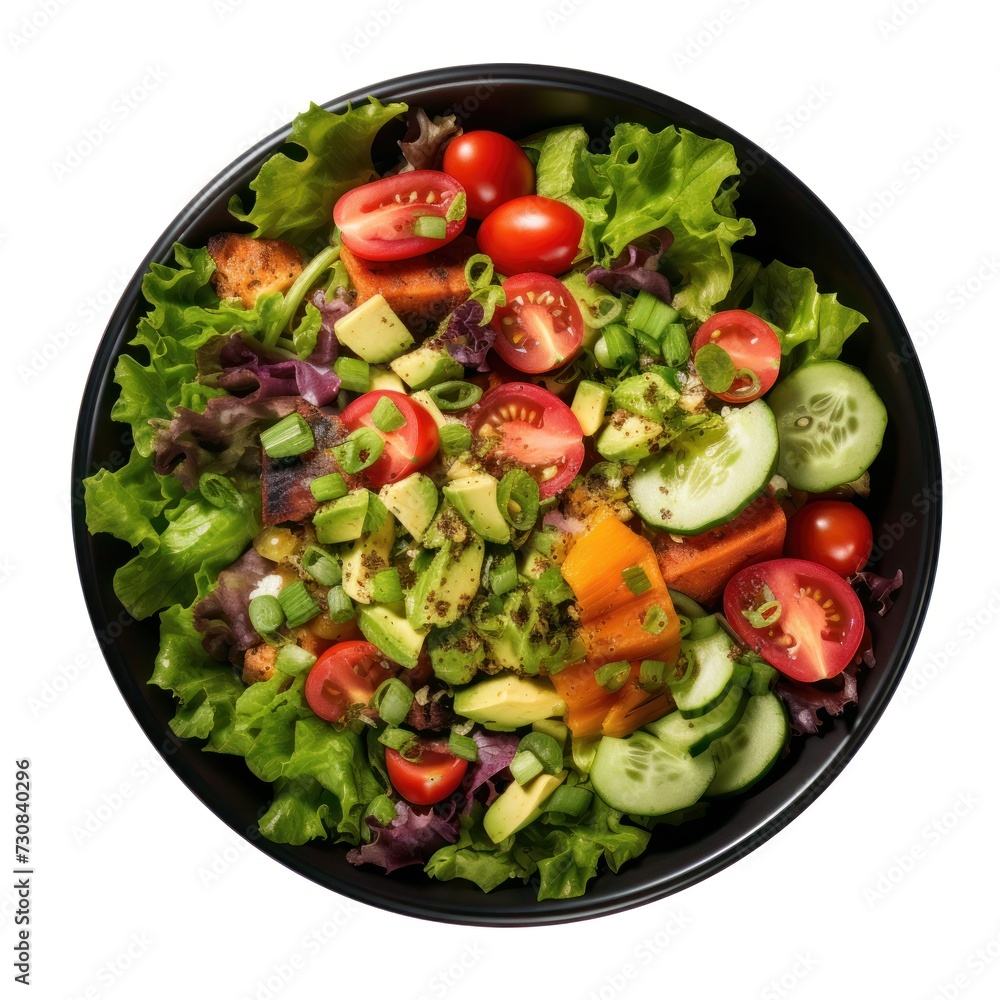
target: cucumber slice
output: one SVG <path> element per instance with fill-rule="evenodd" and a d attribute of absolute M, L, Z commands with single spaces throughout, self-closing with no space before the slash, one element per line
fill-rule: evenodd
<path fill-rule="evenodd" d="M 730 656 L 732 641 L 726 633 L 720 629 L 703 638 L 682 640 L 681 653 L 687 662 L 687 668 L 682 678 L 668 681 L 673 698 L 681 715 L 686 719 L 695 718 L 708 714 L 725 700 L 733 686 L 734 663 Z"/>
<path fill-rule="evenodd" d="M 777 471 L 793 487 L 812 492 L 823 492 L 836 486 L 856 480 L 867 470 L 879 452 L 887 422 L 887 410 L 868 379 L 857 369 L 838 361 L 831 360 L 806 364 L 780 381 L 767 398 L 776 418 L 780 445 Z"/>
<path fill-rule="evenodd" d="M 769 693 L 751 696 L 739 724 L 726 736 L 713 745 L 711 754 L 718 762 L 717 772 L 706 793 L 710 797 L 727 796 L 746 789 L 766 775 L 777 759 L 788 738 L 788 719 L 783 705 L 777 696 Z"/>
<path fill-rule="evenodd" d="M 627 486 L 636 510 L 650 526 L 681 534 L 697 534 L 730 520 L 764 491 L 775 470 L 778 452 L 778 434 L 774 417 L 766 402 L 757 400 L 742 408 L 731 409 L 724 418 L 724 428 L 711 431 L 696 431 L 675 440 L 663 451 L 639 463 Z"/>
<path fill-rule="evenodd" d="M 686 719 L 680 711 L 676 711 L 644 727 L 672 750 L 678 753 L 687 753 L 696 758 L 708 749 L 712 743 L 730 733 L 742 719 L 750 694 L 741 687 L 733 685 L 724 699 L 715 709 L 700 717 L 692 719 Z"/>
<path fill-rule="evenodd" d="M 597 794 L 614 809 L 639 816 L 656 816 L 686 808 L 699 801 L 714 778 L 716 764 L 712 754 L 703 754 L 697 757 L 673 752 L 661 741 L 649 733 L 640 730 L 625 739 L 605 737 L 600 742 L 590 773 L 590 779 Z"/>

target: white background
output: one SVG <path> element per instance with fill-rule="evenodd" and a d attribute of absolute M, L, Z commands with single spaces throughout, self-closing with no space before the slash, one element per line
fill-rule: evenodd
<path fill-rule="evenodd" d="M 1 731 L 0 786 L 13 789 L 14 759 L 30 756 L 33 770 L 33 987 L 41 997 L 314 997 L 346 993 L 400 997 L 614 996 L 993 997 L 1000 987 L 995 715 L 997 700 L 994 472 L 998 219 L 996 10 L 974 0 L 846 0 L 835 5 L 786 0 L 690 0 L 682 5 L 624 0 L 473 3 L 187 0 L 152 5 L 123 0 L 11 0 L 0 15 L 3 156 L 0 160 L 0 265 L 5 360 L 0 369 L 4 456 L 0 544 L 6 719 Z M 874 732 L 841 777 L 798 819 L 747 859 L 675 897 L 599 921 L 540 930 L 445 927 L 398 917 L 336 897 L 250 849 L 195 800 L 155 754 L 123 703 L 93 643 L 72 560 L 68 491 L 72 432 L 85 376 L 118 292 L 155 239 L 195 192 L 238 153 L 307 106 L 405 72 L 471 61 L 534 61 L 578 66 L 633 80 L 702 108 L 773 151 L 850 226 L 892 294 L 915 337 L 934 399 L 947 477 L 944 544 L 933 605 L 903 686 Z M 12 980 L 13 896 L 0 878 L 0 978 Z M 13 866 L 13 797 L 0 823 L 0 871 Z M 89 153 L 86 138 L 104 118 L 110 126 Z"/>

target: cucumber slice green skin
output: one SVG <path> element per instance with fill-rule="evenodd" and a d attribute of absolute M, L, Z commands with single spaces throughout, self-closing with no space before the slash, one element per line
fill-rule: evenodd
<path fill-rule="evenodd" d="M 714 798 L 728 796 L 744 791 L 764 777 L 774 765 L 787 741 L 789 732 L 787 715 L 780 699 L 776 695 L 768 694 L 751 696 L 739 724 L 726 736 L 714 744 L 711 755 L 717 760 L 717 772 L 705 795 Z"/>
<path fill-rule="evenodd" d="M 806 364 L 781 380 L 766 398 L 776 417 L 779 440 L 778 472 L 792 487 L 818 493 L 857 479 L 866 471 L 879 453 L 887 423 L 887 411 L 871 383 L 859 370 L 840 361 L 830 360 Z"/>
<path fill-rule="evenodd" d="M 764 400 L 756 400 L 744 407 L 730 410 L 724 418 L 725 432 L 696 432 L 676 440 L 662 452 L 640 462 L 629 481 L 628 487 L 635 509 L 650 526 L 677 534 L 699 534 L 731 520 L 766 489 L 778 463 L 778 431 L 773 414 Z"/>
<path fill-rule="evenodd" d="M 683 640 L 681 644 L 681 655 L 687 660 L 688 668 L 681 681 L 668 681 L 673 698 L 682 716 L 688 720 L 708 714 L 722 704 L 733 686 L 734 663 L 730 656 L 733 644 L 727 633 L 719 629 L 705 638 L 693 640 Z"/>
<path fill-rule="evenodd" d="M 649 733 L 640 730 L 625 739 L 604 737 L 599 744 L 590 773 L 590 779 L 597 794 L 613 809 L 639 816 L 658 816 L 687 808 L 700 800 L 713 780 L 717 765 L 712 754 L 703 754 L 697 757 L 672 752 L 664 743 Z"/>
<path fill-rule="evenodd" d="M 741 721 L 750 697 L 749 692 L 742 688 L 733 685 L 722 703 L 712 711 L 698 718 L 686 719 L 678 710 L 644 727 L 659 739 L 670 749 L 678 753 L 687 753 L 694 757 L 699 756 L 710 748 L 713 742 L 729 734 Z"/>

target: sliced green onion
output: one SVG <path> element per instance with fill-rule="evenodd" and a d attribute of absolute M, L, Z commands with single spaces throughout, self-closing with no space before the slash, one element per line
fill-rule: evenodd
<path fill-rule="evenodd" d="M 275 665 L 276 669 L 286 674 L 293 676 L 310 669 L 315 664 L 317 657 L 296 644 L 288 643 L 280 648 L 276 656 Z"/>
<path fill-rule="evenodd" d="M 413 226 L 413 234 L 414 236 L 444 240 L 446 235 L 447 227 L 447 223 L 445 218 L 437 216 L 426 215 L 415 218 Z"/>
<path fill-rule="evenodd" d="M 368 804 L 367 815 L 375 819 L 376 822 L 383 827 L 388 826 L 395 820 L 397 815 L 395 805 L 388 795 L 379 795 Z"/>
<path fill-rule="evenodd" d="M 347 357 L 339 357 L 334 364 L 334 370 L 340 379 L 342 389 L 353 392 L 362 393 L 369 391 L 370 385 L 370 364 L 364 360 Z"/>
<path fill-rule="evenodd" d="M 380 530 L 383 526 L 388 516 L 388 511 L 385 505 L 376 493 L 368 491 L 368 501 L 362 529 L 365 534 Z"/>
<path fill-rule="evenodd" d="M 509 765 L 512 776 L 519 785 L 524 785 L 544 772 L 544 767 L 540 760 L 530 751 L 523 751 L 515 754 Z"/>
<path fill-rule="evenodd" d="M 754 398 L 760 394 L 761 387 L 761 383 L 760 379 L 754 370 L 749 368 L 741 368 L 736 370 L 735 375 L 735 379 L 748 379 L 748 384 L 740 386 L 734 389 L 730 389 L 731 394 L 739 399 L 748 398 Z"/>
<path fill-rule="evenodd" d="M 742 614 L 754 628 L 763 628 L 773 626 L 779 621 L 782 611 L 781 603 L 776 600 L 768 600 L 755 609 L 743 610 Z"/>
<path fill-rule="evenodd" d="M 339 259 L 341 251 L 339 244 L 325 248 L 309 261 L 296 278 L 291 287 L 284 293 L 281 310 L 273 324 L 268 327 L 261 339 L 265 347 L 273 347 L 281 334 L 292 320 L 307 293 L 318 284 L 319 277 Z"/>
<path fill-rule="evenodd" d="M 382 396 L 377 402 L 371 413 L 371 420 L 376 429 L 383 432 L 390 432 L 398 429 L 405 425 L 406 419 L 390 397 Z"/>
<path fill-rule="evenodd" d="M 328 617 L 336 624 L 346 624 L 355 618 L 354 603 L 341 585 L 331 586 L 327 593 Z"/>
<path fill-rule="evenodd" d="M 735 686 L 742 687 L 747 687 L 752 677 L 753 673 L 751 665 L 741 659 L 737 659 L 733 665 L 732 682 Z"/>
<path fill-rule="evenodd" d="M 692 620 L 686 616 L 678 614 L 679 630 L 681 638 L 685 638 L 689 636 L 691 630 Z"/>
<path fill-rule="evenodd" d="M 603 335 L 595 346 L 594 352 L 597 363 L 603 368 L 616 371 L 627 367 L 639 360 L 634 341 L 625 327 L 618 324 L 613 324 L 606 327 Z"/>
<path fill-rule="evenodd" d="M 582 787 L 561 785 L 557 788 L 548 801 L 545 807 L 546 812 L 558 813 L 576 817 L 583 815 L 590 806 L 592 799 L 592 792 Z"/>
<path fill-rule="evenodd" d="M 440 445 L 442 451 L 449 455 L 458 455 L 468 450 L 472 441 L 472 435 L 470 430 L 461 423 L 449 423 L 439 429 Z"/>
<path fill-rule="evenodd" d="M 457 380 L 453 380 L 440 383 L 428 389 L 428 394 L 441 411 L 455 411 L 465 409 L 477 403 L 482 396 L 483 391 L 480 387 L 468 382 Z"/>
<path fill-rule="evenodd" d="M 315 447 L 314 435 L 309 425 L 299 413 L 292 413 L 260 433 L 260 442 L 266 454 L 272 459 L 296 456 L 311 450 Z"/>
<path fill-rule="evenodd" d="M 719 625 L 718 621 L 714 615 L 708 615 L 691 619 L 689 633 L 688 637 L 693 641 L 703 639 L 715 634 L 719 630 Z"/>
<path fill-rule="evenodd" d="M 471 292 L 492 284 L 494 275 L 494 268 L 491 258 L 484 254 L 474 254 L 467 261 L 465 267 L 465 279 Z"/>
<path fill-rule="evenodd" d="M 388 678 L 380 684 L 372 698 L 371 704 L 381 719 L 389 726 L 396 726 L 404 721 L 410 710 L 414 698 L 413 693 L 404 683 L 397 678 Z"/>
<path fill-rule="evenodd" d="M 736 370 L 730 355 L 718 344 L 709 342 L 697 351 L 694 358 L 695 367 L 699 377 L 704 385 L 710 392 L 717 393 L 726 392 L 731 386 L 736 376 Z"/>
<path fill-rule="evenodd" d="M 624 307 L 623 301 L 616 296 L 608 294 L 599 296 L 590 303 L 587 325 L 597 330 L 620 318 Z"/>
<path fill-rule="evenodd" d="M 277 598 L 271 595 L 258 595 L 249 602 L 248 615 L 251 624 L 256 631 L 263 636 L 277 632 L 285 622 L 285 614 L 280 603 Z"/>
<path fill-rule="evenodd" d="M 660 339 L 660 352 L 666 365 L 670 367 L 679 367 L 689 359 L 691 349 L 686 328 L 681 322 L 668 325 Z"/>
<path fill-rule="evenodd" d="M 595 670 L 594 677 L 597 683 L 611 692 L 616 692 L 623 686 L 629 675 L 631 667 L 629 661 L 620 661 L 605 664 Z"/>
<path fill-rule="evenodd" d="M 513 552 L 509 552 L 495 564 L 490 571 L 489 580 L 490 588 L 495 595 L 501 596 L 513 590 L 518 585 L 518 578 L 516 562 Z"/>
<path fill-rule="evenodd" d="M 621 571 L 622 578 L 633 595 L 638 596 L 652 588 L 652 584 L 648 577 L 644 568 L 638 565 L 634 565 L 626 568 Z"/>
<path fill-rule="evenodd" d="M 301 558 L 302 569 L 314 580 L 322 586 L 330 587 L 340 583 L 342 576 L 342 568 L 337 559 L 318 546 L 310 545 L 303 552 Z"/>
<path fill-rule="evenodd" d="M 448 749 L 453 755 L 465 760 L 473 763 L 478 760 L 478 746 L 473 738 L 453 731 L 449 734 Z"/>
<path fill-rule="evenodd" d="M 320 606 L 308 591 L 303 581 L 298 580 L 280 589 L 278 600 L 284 613 L 288 627 L 295 628 L 316 616 L 320 610 Z"/>
<path fill-rule="evenodd" d="M 551 735 L 539 732 L 531 732 L 524 736 L 518 744 L 518 753 L 527 752 L 532 754 L 538 759 L 546 773 L 556 776 L 563 768 L 563 749 Z"/>
<path fill-rule="evenodd" d="M 627 313 L 627 321 L 632 328 L 642 332 L 654 338 L 659 339 L 667 327 L 676 322 L 680 314 L 668 304 L 648 291 L 640 290 L 634 302 Z"/>
<path fill-rule="evenodd" d="M 198 490 L 203 498 L 214 506 L 221 509 L 234 507 L 239 508 L 243 503 L 243 496 L 229 478 L 219 473 L 201 473 L 198 483 Z"/>
<path fill-rule="evenodd" d="M 467 197 L 464 191 L 460 191 L 452 201 L 447 210 L 444 221 L 448 222 L 453 221 L 458 221 L 464 218 L 467 212 Z M 441 238 L 445 237 L 443 231 Z"/>
<path fill-rule="evenodd" d="M 412 732 L 391 726 L 387 726 L 379 736 L 378 741 L 387 747 L 395 750 L 408 759 L 412 759 L 412 751 L 417 745 L 417 738 Z"/>
<path fill-rule="evenodd" d="M 659 341 L 647 334 L 637 331 L 636 338 L 638 345 L 642 354 L 654 359 L 659 358 L 661 349 Z"/>
<path fill-rule="evenodd" d="M 542 598 L 554 604 L 558 604 L 575 598 L 575 594 L 563 577 L 560 568 L 556 566 L 551 566 L 538 578 L 534 587 Z"/>
<path fill-rule="evenodd" d="M 349 489 L 341 473 L 331 473 L 312 480 L 310 484 L 310 490 L 314 499 L 319 503 L 335 500 L 347 495 Z"/>
<path fill-rule="evenodd" d="M 662 608 L 657 605 L 653 605 L 647 611 L 641 627 L 645 631 L 654 636 L 661 634 L 668 624 L 669 619 L 667 614 Z"/>
<path fill-rule="evenodd" d="M 758 656 L 751 664 L 752 671 L 748 687 L 751 695 L 762 695 L 768 693 L 773 687 L 779 676 L 777 670 Z"/>
<path fill-rule="evenodd" d="M 384 446 L 384 439 L 374 430 L 367 427 L 361 427 L 351 433 L 343 442 L 332 449 L 335 458 L 341 469 L 349 474 L 356 474 L 373 465 L 381 456 Z"/>
<path fill-rule="evenodd" d="M 653 660 L 643 660 L 640 666 L 639 681 L 642 688 L 647 691 L 655 691 L 663 688 L 666 682 L 667 664 L 661 661 Z"/>
<path fill-rule="evenodd" d="M 379 571 L 371 580 L 371 595 L 374 603 L 394 604 L 403 601 L 403 592 L 398 569 L 392 567 Z"/>
<path fill-rule="evenodd" d="M 497 493 L 497 501 L 500 512 L 508 523 L 518 531 L 525 531 L 533 527 L 539 513 L 540 494 L 537 482 L 523 469 L 511 469 L 501 479 Z"/>
<path fill-rule="evenodd" d="M 477 301 L 483 308 L 484 314 L 479 323 L 480 327 L 490 323 L 497 307 L 503 307 L 506 303 L 506 294 L 500 285 L 489 285 L 478 289 L 470 294 L 468 301 Z"/>

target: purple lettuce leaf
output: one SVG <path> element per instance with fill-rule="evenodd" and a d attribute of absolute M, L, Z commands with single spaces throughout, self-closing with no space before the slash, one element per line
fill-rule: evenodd
<path fill-rule="evenodd" d="M 499 793 L 494 780 L 498 776 L 505 777 L 505 783 L 510 780 L 509 772 L 503 775 L 517 751 L 519 737 L 514 733 L 494 733 L 476 730 L 471 734 L 478 747 L 478 759 L 469 769 L 456 795 L 465 797 L 461 810 L 462 814 L 468 814 L 476 797 L 481 798 L 485 805 L 490 805 Z"/>
<path fill-rule="evenodd" d="M 480 325 L 485 314 L 484 308 L 480 302 L 470 299 L 460 305 L 452 312 L 445 329 L 440 336 L 440 341 L 446 345 L 449 353 L 454 360 L 466 367 L 473 368 L 482 372 L 489 371 L 489 367 L 486 363 L 486 357 L 496 338 L 496 332 L 491 324 Z"/>
<path fill-rule="evenodd" d="M 659 272 L 658 268 L 661 256 L 673 242 L 673 235 L 666 228 L 660 228 L 648 234 L 644 239 L 654 244 L 655 250 L 646 249 L 636 244 L 629 244 L 624 254 L 618 257 L 609 268 L 598 266 L 592 268 L 585 274 L 589 285 L 597 282 L 615 294 L 644 290 L 669 303 L 672 298 L 672 289 L 668 278 Z"/>
<path fill-rule="evenodd" d="M 456 843 L 459 835 L 459 824 L 454 809 L 441 809 L 441 805 L 428 807 L 414 806 L 400 799 L 395 805 L 397 817 L 387 826 L 382 826 L 372 817 L 367 817 L 366 821 L 373 834 L 371 842 L 349 850 L 347 860 L 353 865 L 372 864 L 382 868 L 388 873 L 402 867 L 417 864 L 423 865 L 435 851 L 448 844 Z"/>
<path fill-rule="evenodd" d="M 862 583 L 869 589 L 871 600 L 879 605 L 878 614 L 884 616 L 892 608 L 894 601 L 891 595 L 903 586 L 903 576 L 901 568 L 892 578 L 886 578 L 872 572 L 856 572 L 849 580 L 852 584 L 856 582 Z"/>
<path fill-rule="evenodd" d="M 193 613 L 194 628 L 202 635 L 202 645 L 213 658 L 221 662 L 229 660 L 238 666 L 239 655 L 262 641 L 250 622 L 248 614 L 251 593 L 274 568 L 274 564 L 260 555 L 251 547 L 237 560 L 218 574 L 216 587 L 195 606 Z"/>
<path fill-rule="evenodd" d="M 416 107 L 411 109 L 407 117 L 407 131 L 403 139 L 398 142 L 405 161 L 398 171 L 399 173 L 420 169 L 439 169 L 443 158 L 444 149 L 448 142 L 462 134 L 464 130 L 457 123 L 454 115 L 429 117 L 422 108 Z"/>
<path fill-rule="evenodd" d="M 815 684 L 801 682 L 781 677 L 774 690 L 784 703 L 788 711 L 792 731 L 797 735 L 817 733 L 823 724 L 818 712 L 825 710 L 830 717 L 842 714 L 846 706 L 858 702 L 858 662 L 852 662 L 836 677 L 823 683 L 830 686 L 819 687 Z"/>
<path fill-rule="evenodd" d="M 233 394 L 255 393 L 257 398 L 269 398 L 277 396 L 300 396 L 316 406 L 325 406 L 335 400 L 340 388 L 340 379 L 331 368 L 314 364 L 308 361 L 280 359 L 252 350 L 238 334 L 232 337 L 219 354 L 223 372 L 214 379 L 216 385 Z"/>
<path fill-rule="evenodd" d="M 327 301 L 324 289 L 317 289 L 310 298 L 310 303 L 320 311 L 321 325 L 314 350 L 307 359 L 312 365 L 330 366 L 338 357 L 339 343 L 334 330 L 335 323 L 350 312 L 353 307 L 350 294 L 343 288 L 338 288 L 333 298 Z"/>

